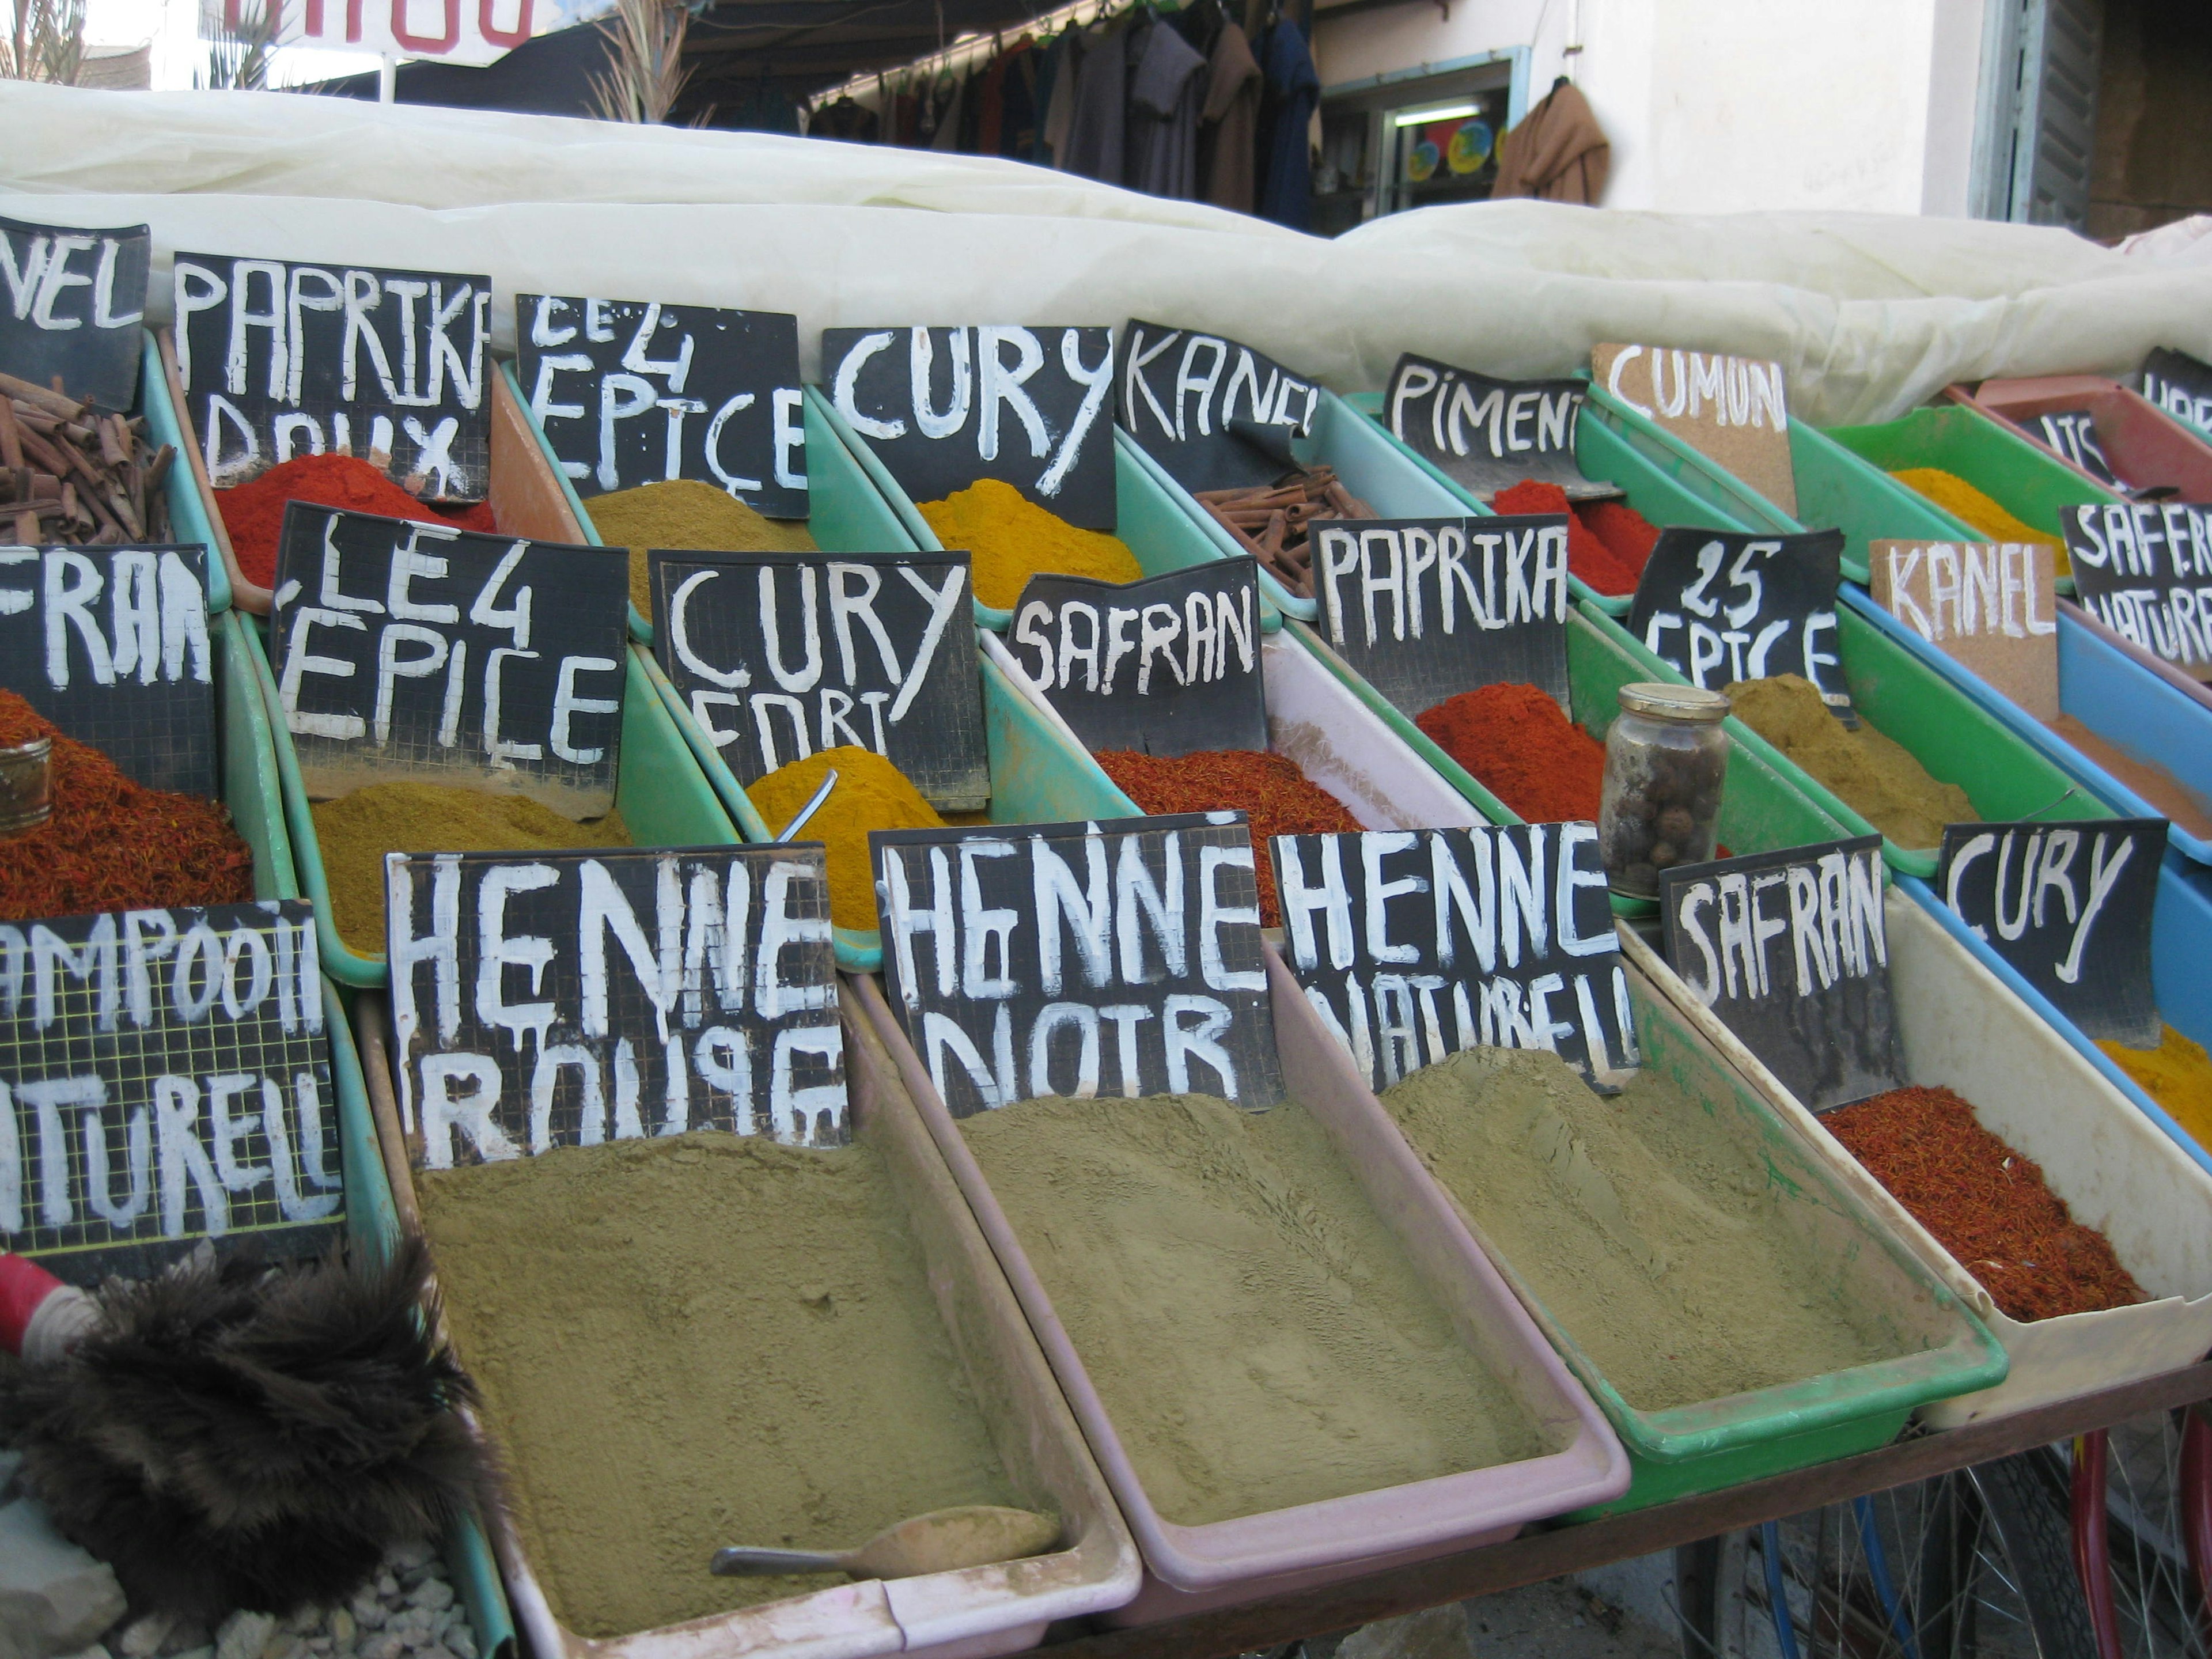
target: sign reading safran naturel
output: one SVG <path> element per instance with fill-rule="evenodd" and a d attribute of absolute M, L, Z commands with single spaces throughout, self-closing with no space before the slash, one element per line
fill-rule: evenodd
<path fill-rule="evenodd" d="M 1645 345 L 1605 343 L 1592 349 L 1592 377 L 1617 399 L 1707 456 L 1788 515 L 1796 513 L 1794 467 L 1790 445 L 1784 373 L 1779 362 Z"/>
<path fill-rule="evenodd" d="M 1850 694 L 1838 657 L 1836 607 L 1843 535 L 1836 530 L 1777 537 L 1676 526 L 1662 529 L 1638 582 L 1627 626 L 1650 650 L 1697 686 L 1715 690 L 1737 681 L 1794 673 L 1813 683 L 1832 708 L 1849 708 Z"/>
<path fill-rule="evenodd" d="M 835 964 L 823 852 L 819 842 L 740 847 L 579 853 L 390 854 L 386 908 L 400 1104 L 421 1161 L 432 1169 L 516 1158 L 568 1146 L 717 1127 L 795 1145 L 834 1146 L 849 1139 Z"/>
<path fill-rule="evenodd" d="M 1384 396 L 1384 414 L 1394 435 L 1486 504 L 1496 493 L 1528 478 L 1558 484 L 1574 500 L 1618 495 L 1616 487 L 1592 483 L 1582 472 L 1576 454 L 1577 426 L 1587 389 L 1580 380 L 1502 380 L 1407 353 L 1398 359 Z"/>
<path fill-rule="evenodd" d="M 650 556 L 654 652 L 664 671 L 742 785 L 822 749 L 854 745 L 887 757 L 940 811 L 981 809 L 991 791 L 968 554 L 686 554 L 653 550 Z"/>
<path fill-rule="evenodd" d="M 88 1285 L 112 1273 L 142 1278 L 204 1238 L 234 1240 L 267 1259 L 317 1253 L 341 1223 L 343 1177 L 313 913 L 303 901 L 268 902 L 198 908 L 152 909 L 0 924 L 0 1248 L 35 1256 L 64 1279 Z"/>
<path fill-rule="evenodd" d="M 489 483 L 489 278 L 179 252 L 173 261 L 177 362 L 191 416 L 213 485 L 229 488 L 296 455 L 335 452 L 364 458 L 430 501 L 482 500 Z"/>
<path fill-rule="evenodd" d="M 1216 336 L 1133 319 L 1126 325 L 1117 348 L 1120 422 L 1180 485 L 1193 492 L 1267 485 L 1297 466 L 1291 440 L 1310 434 L 1322 398 L 1320 388 L 1246 345 Z"/>
<path fill-rule="evenodd" d="M 2116 632 L 2198 678 L 2212 678 L 2212 505 L 2170 502 L 2075 504 L 2061 508 L 2061 522 L 2081 604 Z"/>
<path fill-rule="evenodd" d="M 579 495 L 586 496 L 679 477 L 709 482 L 770 518 L 805 519 L 809 507 L 805 451 L 804 393 L 799 379 L 797 318 L 789 314 L 593 298 L 517 295 L 519 376 L 531 410 Z"/>
<path fill-rule="evenodd" d="M 58 375 L 69 395 L 107 412 L 127 412 L 137 400 L 143 310 L 150 255 L 150 234 L 146 225 L 104 230 L 50 226 L 0 218 L 0 371 L 44 388 Z"/>

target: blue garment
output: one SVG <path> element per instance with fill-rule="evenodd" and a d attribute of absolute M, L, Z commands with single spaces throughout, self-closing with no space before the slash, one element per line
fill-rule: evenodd
<path fill-rule="evenodd" d="M 1261 102 L 1260 155 L 1262 174 L 1258 196 L 1257 216 L 1301 231 L 1310 229 L 1311 196 L 1310 122 L 1321 86 L 1304 36 L 1294 22 L 1285 17 L 1266 33 L 1260 56 L 1266 82 Z"/>

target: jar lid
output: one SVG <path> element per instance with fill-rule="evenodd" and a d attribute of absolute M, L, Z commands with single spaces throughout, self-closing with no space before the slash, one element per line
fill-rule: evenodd
<path fill-rule="evenodd" d="M 1731 706 L 1727 696 L 1717 691 L 1668 683 L 1643 682 L 1621 685 L 1616 693 L 1620 708 L 1626 712 L 1659 719 L 1689 723 L 1715 723 L 1728 714 Z"/>

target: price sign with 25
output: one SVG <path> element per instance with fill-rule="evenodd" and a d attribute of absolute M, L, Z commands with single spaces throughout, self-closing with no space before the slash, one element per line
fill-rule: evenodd
<path fill-rule="evenodd" d="M 1778 537 L 1675 527 L 1662 531 L 1639 582 L 1630 619 L 1631 630 L 1653 652 L 1699 687 L 1717 690 L 1732 682 L 1795 673 L 1812 682 L 1832 706 L 1848 706 L 1849 690 L 1834 650 L 1842 533 L 1834 530 Z"/>

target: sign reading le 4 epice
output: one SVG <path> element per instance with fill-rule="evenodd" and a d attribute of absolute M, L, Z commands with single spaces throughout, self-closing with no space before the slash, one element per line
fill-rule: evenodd
<path fill-rule="evenodd" d="M 544 30 L 540 25 L 557 25 L 574 7 L 540 0 L 202 0 L 200 29 L 203 39 L 219 40 L 247 33 L 264 3 L 273 15 L 273 38 L 276 43 L 477 65 L 489 64 Z"/>

